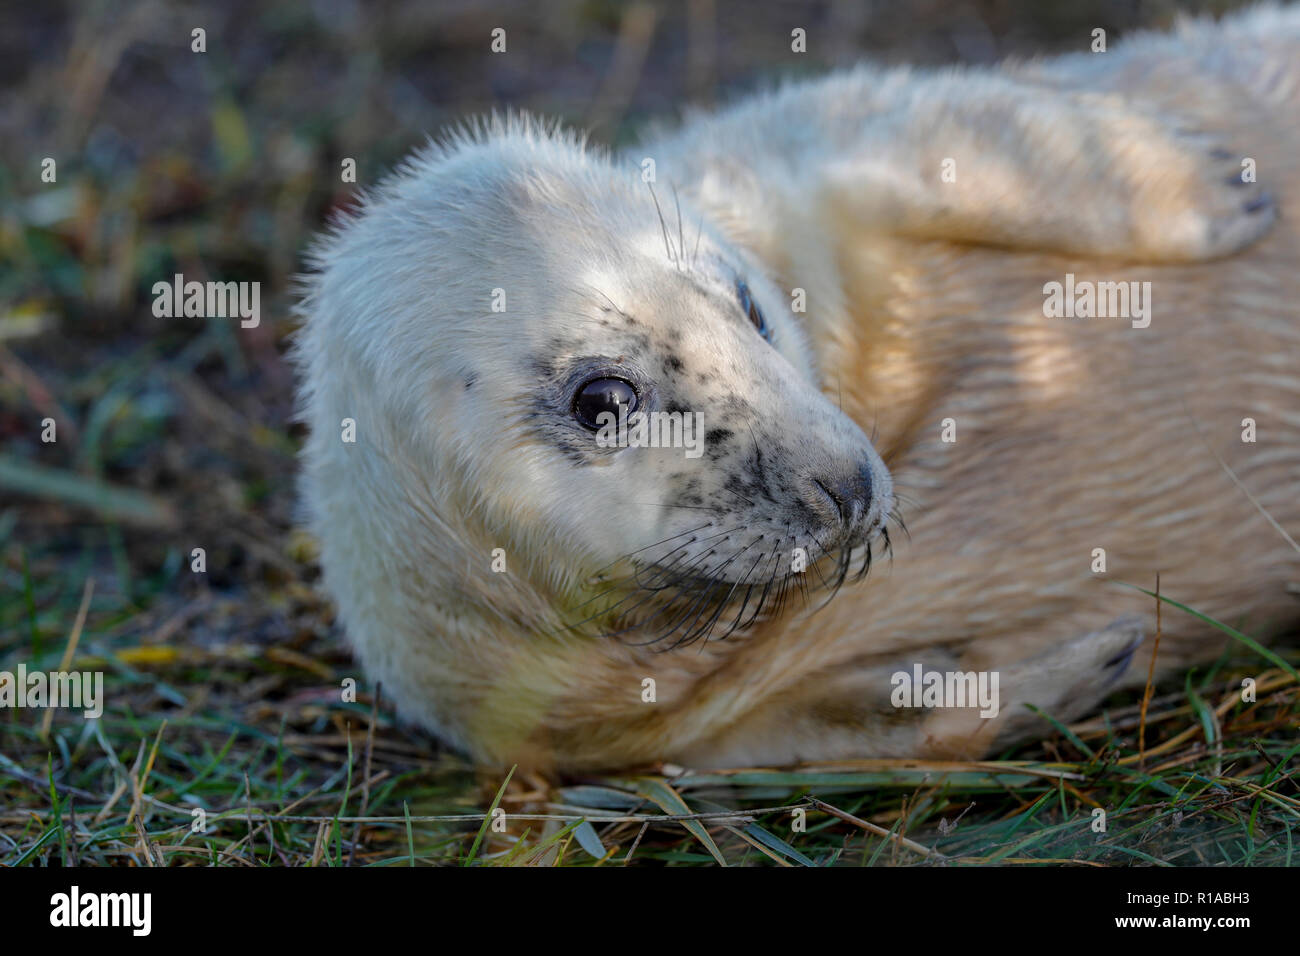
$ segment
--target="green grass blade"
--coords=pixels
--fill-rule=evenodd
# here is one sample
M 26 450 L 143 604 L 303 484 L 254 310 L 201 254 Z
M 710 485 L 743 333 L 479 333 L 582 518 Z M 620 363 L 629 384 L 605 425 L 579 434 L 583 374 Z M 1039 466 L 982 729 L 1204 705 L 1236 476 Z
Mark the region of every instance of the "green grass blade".
M 512 767 L 495 795 L 467 856 L 462 864 L 464 866 L 470 866 L 476 857 L 483 839 L 492 821 L 494 812 L 497 808 L 517 766 Z

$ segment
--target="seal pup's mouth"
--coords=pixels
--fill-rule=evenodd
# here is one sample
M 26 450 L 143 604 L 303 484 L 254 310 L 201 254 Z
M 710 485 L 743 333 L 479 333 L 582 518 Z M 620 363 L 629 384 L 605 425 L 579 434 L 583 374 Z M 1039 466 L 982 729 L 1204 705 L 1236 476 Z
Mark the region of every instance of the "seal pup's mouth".
M 816 612 L 830 602 L 844 585 L 864 580 L 881 555 L 892 558 L 891 522 L 907 534 L 896 500 L 889 492 L 859 501 L 820 480 L 813 482 L 824 511 L 834 511 L 836 523 L 805 537 L 748 532 L 744 523 L 710 521 L 627 555 L 615 563 L 630 570 L 596 574 L 589 583 L 599 592 L 579 608 L 583 619 L 570 627 L 595 623 L 600 636 L 621 638 L 635 645 L 661 645 L 665 651 L 700 641 L 721 640 L 788 611 L 793 601 Z

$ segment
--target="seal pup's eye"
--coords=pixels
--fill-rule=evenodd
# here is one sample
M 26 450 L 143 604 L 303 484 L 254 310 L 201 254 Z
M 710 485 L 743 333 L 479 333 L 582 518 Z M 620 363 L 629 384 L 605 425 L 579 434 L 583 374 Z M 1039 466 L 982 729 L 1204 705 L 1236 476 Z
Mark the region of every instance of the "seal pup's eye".
M 743 280 L 737 280 L 736 289 L 742 310 L 762 337 L 767 341 L 771 342 L 771 332 L 761 311 L 753 300 L 747 285 Z
M 622 379 L 610 377 L 601 377 L 587 381 L 577 391 L 574 397 L 572 411 L 577 420 L 586 427 L 594 430 L 600 427 L 598 416 L 605 411 L 618 417 L 620 406 L 626 406 L 625 413 L 629 415 L 636 409 L 638 402 L 637 392 L 630 383 Z

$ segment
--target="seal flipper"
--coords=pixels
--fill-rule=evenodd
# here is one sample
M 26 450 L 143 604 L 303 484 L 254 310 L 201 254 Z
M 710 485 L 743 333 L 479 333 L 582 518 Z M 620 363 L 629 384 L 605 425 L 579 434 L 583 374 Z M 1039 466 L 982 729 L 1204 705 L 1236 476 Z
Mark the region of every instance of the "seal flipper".
M 1157 262 L 1193 262 L 1225 256 L 1245 248 L 1267 232 L 1277 215 L 1274 203 L 1258 184 L 1243 177 L 1241 156 L 1204 132 L 1185 128 L 1180 116 L 1151 113 L 1115 95 L 1079 92 L 1008 75 L 961 69 L 933 72 L 862 67 L 851 72 L 789 86 L 716 115 L 689 121 L 677 132 L 648 146 L 678 183 L 741 243 L 767 253 L 817 236 L 849 246 L 870 235 L 989 244 L 1027 250 Z M 779 259 L 788 260 L 799 250 L 786 247 Z
M 1072 721 L 1095 709 L 1124 673 L 1145 636 L 1140 617 L 1125 615 L 1103 628 L 1007 666 L 992 668 L 998 673 L 998 715 L 987 720 L 970 708 L 933 710 L 918 729 L 922 739 L 918 749 L 930 755 L 951 758 L 974 759 L 996 750 L 1050 733 L 1050 725 L 1041 714 L 1062 722 Z M 966 660 L 957 669 L 965 671 L 976 669 Z
M 839 157 L 826 171 L 826 187 L 854 209 L 854 227 L 913 238 L 952 240 L 1036 250 L 1161 262 L 1188 262 L 1218 258 L 1245 248 L 1267 232 L 1277 216 L 1275 202 L 1257 183 L 1243 179 L 1240 156 L 1198 131 L 1187 130 L 1107 96 L 1075 94 L 1017 83 L 975 83 L 973 92 L 939 80 L 907 104 L 906 114 L 895 110 L 868 122 L 860 152 Z
M 1074 720 L 1093 710 L 1112 689 L 1125 672 L 1145 637 L 1141 618 L 1126 614 L 1104 628 L 1044 652 L 1006 670 L 1010 689 L 1008 720 L 998 729 L 995 746 L 999 746 L 1038 735 L 1048 730 L 1046 721 L 1024 705 L 1031 704 L 1040 711 L 1062 721 Z

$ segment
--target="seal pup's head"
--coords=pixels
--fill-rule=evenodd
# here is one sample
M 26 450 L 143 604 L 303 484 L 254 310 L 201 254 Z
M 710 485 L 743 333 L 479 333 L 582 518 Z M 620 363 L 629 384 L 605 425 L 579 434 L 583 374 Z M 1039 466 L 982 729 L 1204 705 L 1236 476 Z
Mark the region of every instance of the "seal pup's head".
M 301 310 L 305 320 L 298 346 L 305 418 L 313 431 L 304 454 L 306 499 L 321 546 L 326 582 L 363 657 L 400 684 L 412 653 L 433 654 L 428 633 L 415 652 L 389 650 L 396 637 L 365 637 L 377 629 L 429 631 L 429 613 L 453 630 L 490 618 L 533 630 L 561 627 L 673 644 L 746 626 L 791 591 L 839 581 L 862 566 L 893 505 L 890 476 L 866 435 L 825 396 L 791 301 L 751 258 L 672 192 L 586 149 L 578 140 L 522 120 L 498 121 L 426 150 L 404 165 L 316 248 Z M 355 422 L 354 441 L 344 441 L 345 419 Z

